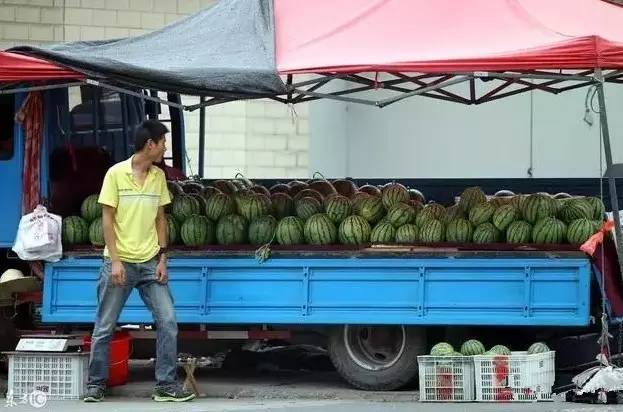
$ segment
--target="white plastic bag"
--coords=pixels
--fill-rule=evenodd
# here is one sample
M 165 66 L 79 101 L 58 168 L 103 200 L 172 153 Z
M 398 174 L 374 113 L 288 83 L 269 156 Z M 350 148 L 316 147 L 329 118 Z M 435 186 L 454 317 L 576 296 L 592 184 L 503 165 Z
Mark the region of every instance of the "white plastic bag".
M 17 254 L 20 259 L 29 261 L 36 260 L 42 260 L 50 262 L 57 262 L 62 256 L 62 241 L 61 237 L 62 225 L 62 220 L 60 216 L 49 213 L 44 206 L 38 205 L 32 213 L 22 216 L 19 225 L 15 242 L 12 250 Z

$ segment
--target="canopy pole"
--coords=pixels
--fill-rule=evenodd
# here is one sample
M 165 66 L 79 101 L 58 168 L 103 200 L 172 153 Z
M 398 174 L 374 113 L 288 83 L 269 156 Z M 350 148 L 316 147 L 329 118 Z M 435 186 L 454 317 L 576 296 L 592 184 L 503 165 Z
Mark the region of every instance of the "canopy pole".
M 203 105 L 205 101 L 205 97 L 201 95 L 199 104 L 201 105 L 200 109 L 199 118 L 199 145 L 198 164 L 199 162 L 198 173 L 200 178 L 204 178 L 204 170 L 205 148 L 205 121 L 206 109 L 205 105 Z
M 600 122 L 603 140 L 606 165 L 606 170 L 611 171 L 613 164 L 612 151 L 610 142 L 610 138 L 604 90 L 604 80 L 601 72 L 599 69 L 596 73 L 596 78 L 598 81 L 596 86 L 597 90 L 599 106 Z M 610 201 L 614 219 L 617 249 L 617 255 L 620 267 L 623 268 L 623 236 L 621 228 L 621 222 L 619 212 L 619 207 L 616 183 L 615 177 L 612 173 L 608 173 L 608 180 L 610 196 Z

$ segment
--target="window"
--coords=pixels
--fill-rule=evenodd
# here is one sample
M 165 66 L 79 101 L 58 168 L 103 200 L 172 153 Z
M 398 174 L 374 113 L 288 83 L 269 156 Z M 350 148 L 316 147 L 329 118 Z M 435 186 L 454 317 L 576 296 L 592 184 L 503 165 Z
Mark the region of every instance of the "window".
M 14 153 L 14 120 L 15 110 L 14 95 L 10 94 L 6 95 L 0 95 L 0 161 L 4 160 L 8 160 L 12 158 Z

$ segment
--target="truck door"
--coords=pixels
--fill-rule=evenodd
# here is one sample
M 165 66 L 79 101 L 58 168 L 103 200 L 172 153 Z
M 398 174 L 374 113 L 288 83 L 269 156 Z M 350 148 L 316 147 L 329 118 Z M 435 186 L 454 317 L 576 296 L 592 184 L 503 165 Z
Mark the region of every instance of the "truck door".
M 16 107 L 22 99 L 22 95 L 9 94 L 0 96 L 0 248 L 9 247 L 13 245 L 14 240 L 21 215 L 22 183 L 23 157 L 23 141 L 22 128 L 14 120 Z

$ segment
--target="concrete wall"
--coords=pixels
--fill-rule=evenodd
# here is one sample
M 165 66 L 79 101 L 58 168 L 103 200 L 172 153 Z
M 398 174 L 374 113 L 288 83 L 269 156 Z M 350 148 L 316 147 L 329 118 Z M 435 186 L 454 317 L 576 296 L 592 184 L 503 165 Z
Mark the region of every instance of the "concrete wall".
M 295 122 L 287 106 L 272 101 L 242 101 L 209 108 L 206 115 L 206 149 L 205 176 L 215 178 L 232 177 L 239 171 L 250 177 L 308 177 L 309 120 L 307 105 L 296 106 L 297 117 Z M 187 16 L 211 4 L 213 0 L 0 0 L 0 49 L 22 44 L 47 44 L 56 42 L 115 38 L 141 35 Z M 188 154 L 188 170 L 197 173 L 199 111 L 186 114 Z M 195 103 L 197 99 L 185 98 Z

